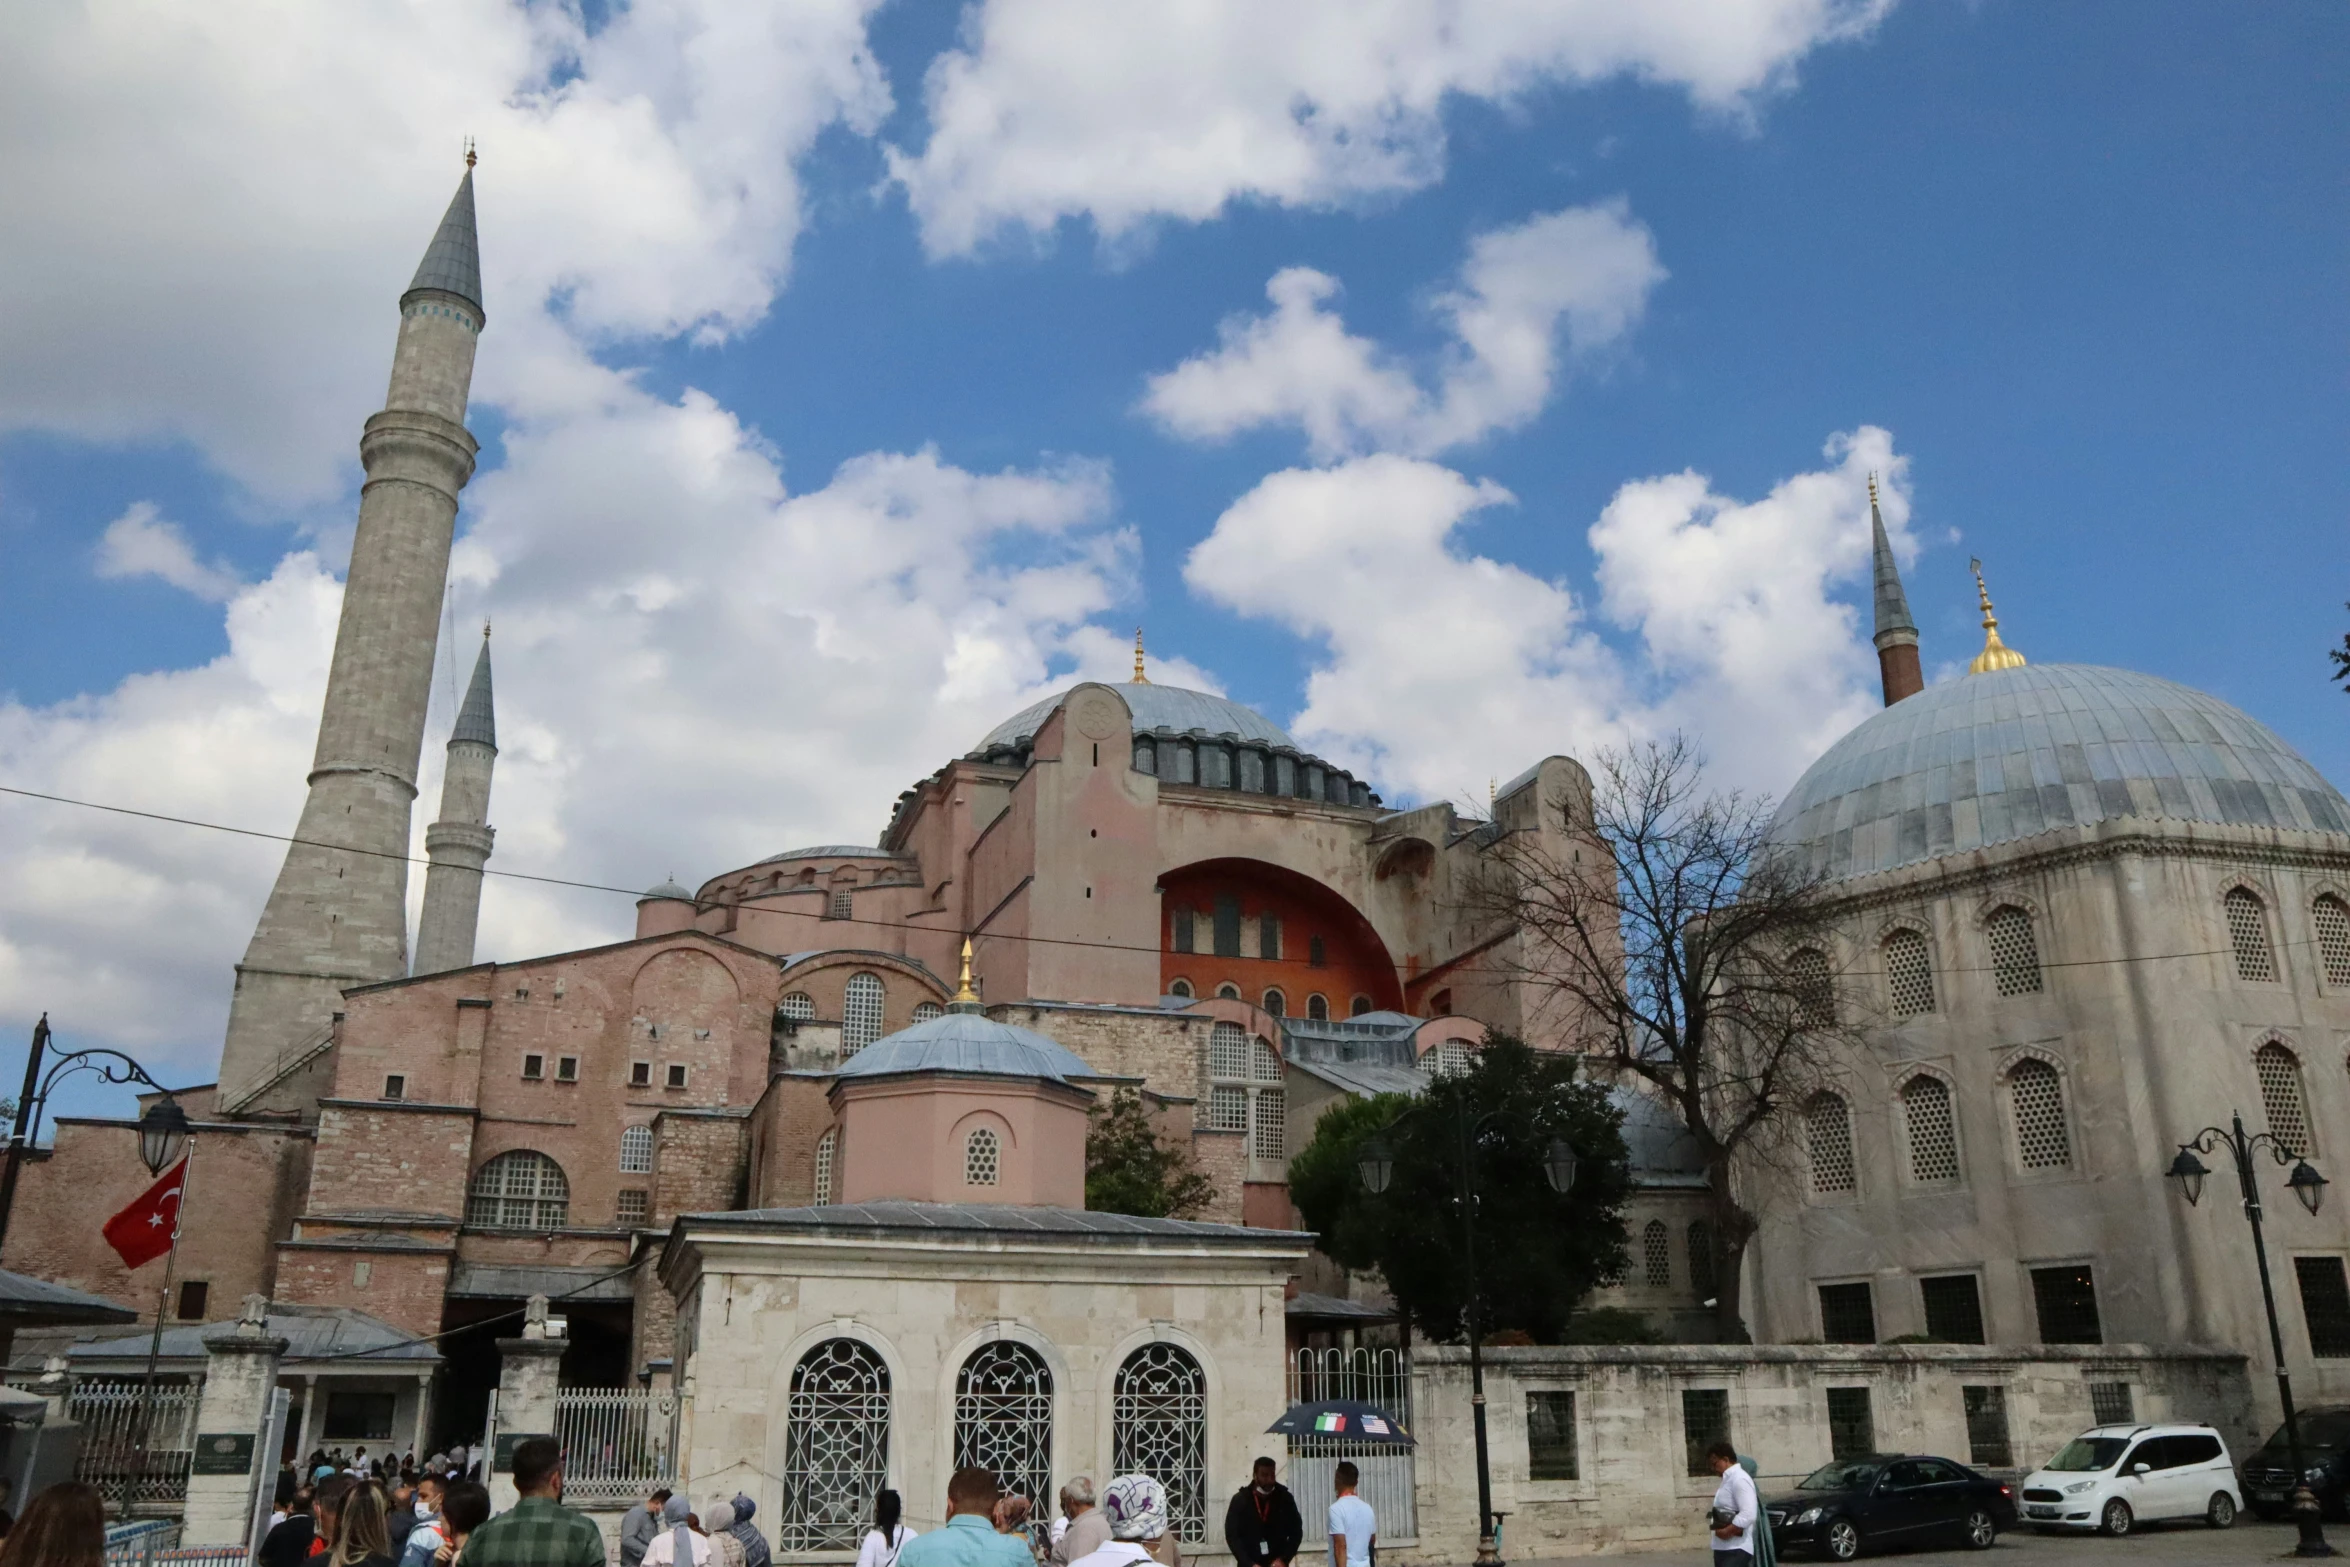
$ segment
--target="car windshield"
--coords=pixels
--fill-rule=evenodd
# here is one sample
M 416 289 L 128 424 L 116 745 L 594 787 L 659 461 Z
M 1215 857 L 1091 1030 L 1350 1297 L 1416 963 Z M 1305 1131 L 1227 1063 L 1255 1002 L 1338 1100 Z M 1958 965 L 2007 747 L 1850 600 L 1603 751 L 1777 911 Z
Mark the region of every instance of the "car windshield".
M 2067 1472 L 2096 1472 L 2110 1468 L 2120 1457 L 2128 1444 L 2125 1438 L 2081 1437 L 2073 1440 L 2046 1466 L 2050 1471 Z
M 1873 1485 L 1880 1471 L 1880 1466 L 1867 1463 L 1843 1462 L 1829 1464 L 1814 1471 L 1800 1483 L 1799 1489 L 1806 1491 L 1833 1491 L 1866 1488 Z
M 2301 1415 L 2299 1422 L 2301 1440 L 2304 1446 L 2335 1448 L 2350 1446 L 2350 1411 L 2330 1410 L 2317 1413 Z M 2289 1447 L 2287 1432 L 2281 1425 L 2264 1444 L 2266 1448 L 2284 1451 Z

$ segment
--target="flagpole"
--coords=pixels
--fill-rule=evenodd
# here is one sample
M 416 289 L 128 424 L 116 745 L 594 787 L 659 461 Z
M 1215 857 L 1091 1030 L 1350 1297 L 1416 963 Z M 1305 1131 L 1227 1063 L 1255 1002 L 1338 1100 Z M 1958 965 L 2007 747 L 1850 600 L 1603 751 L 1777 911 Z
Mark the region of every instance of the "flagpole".
M 182 1166 L 178 1200 L 175 1206 L 170 1247 L 166 1257 L 166 1270 L 160 1291 L 141 1396 L 137 1424 L 135 1471 L 125 1479 L 122 1514 L 128 1519 L 138 1485 L 147 1477 L 151 1429 L 153 1391 L 157 1374 L 162 1334 L 176 1267 L 176 1256 L 193 1168 L 193 1156 L 197 1140 L 192 1134 L 188 1139 Z

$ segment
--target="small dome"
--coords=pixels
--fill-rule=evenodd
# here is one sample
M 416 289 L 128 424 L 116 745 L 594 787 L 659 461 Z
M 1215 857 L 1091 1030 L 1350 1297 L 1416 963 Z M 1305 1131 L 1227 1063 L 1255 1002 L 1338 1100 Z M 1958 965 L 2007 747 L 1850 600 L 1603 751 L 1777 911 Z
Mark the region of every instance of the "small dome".
M 1164 731 L 1177 734 L 1197 731 L 1208 735 L 1231 734 L 1248 741 L 1296 750 L 1296 743 L 1276 725 L 1252 709 L 1220 696 L 1145 681 L 1113 686 L 1132 712 L 1132 727 L 1138 732 Z M 993 729 L 973 752 L 981 755 L 998 747 L 1016 745 L 1031 738 L 1070 693 L 1065 690 L 1018 713 Z
M 671 879 L 656 885 L 648 890 L 639 901 L 669 900 L 692 902 L 693 897 L 692 893 Z
M 977 1013 L 949 1013 L 886 1036 L 859 1051 L 837 1071 L 838 1077 L 873 1077 L 935 1071 L 1073 1082 L 1100 1076 L 1082 1058 L 1040 1033 L 989 1019 Z
M 2049 664 L 1986 672 L 1928 688 L 1870 717 L 1821 755 L 1784 799 L 1769 830 L 1773 843 L 1798 851 L 1803 864 L 1836 879 L 1867 875 L 2035 836 L 2059 828 L 2130 818 L 2350 834 L 2350 803 L 2273 731 L 2224 701 L 2156 676 L 2098 666 Z

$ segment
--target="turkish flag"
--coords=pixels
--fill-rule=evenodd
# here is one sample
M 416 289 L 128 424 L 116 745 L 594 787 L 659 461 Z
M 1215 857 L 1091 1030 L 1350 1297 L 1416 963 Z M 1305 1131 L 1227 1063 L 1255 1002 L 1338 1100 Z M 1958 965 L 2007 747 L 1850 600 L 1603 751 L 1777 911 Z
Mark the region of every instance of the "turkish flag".
M 129 1269 L 135 1269 L 169 1253 L 179 1224 L 181 1199 L 189 1159 L 184 1158 L 158 1178 L 143 1194 L 106 1222 L 101 1232 Z

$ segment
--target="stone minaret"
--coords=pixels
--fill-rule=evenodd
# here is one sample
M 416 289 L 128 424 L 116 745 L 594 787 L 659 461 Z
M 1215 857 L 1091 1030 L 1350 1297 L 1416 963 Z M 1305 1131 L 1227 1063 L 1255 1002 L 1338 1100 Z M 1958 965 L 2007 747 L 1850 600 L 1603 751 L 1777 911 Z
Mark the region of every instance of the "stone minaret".
M 223 1110 L 312 1112 L 331 1072 L 325 1055 L 343 989 L 406 975 L 406 876 L 410 823 L 458 495 L 473 471 L 477 444 L 464 426 L 477 339 L 484 324 L 470 151 L 465 175 L 400 305 L 401 318 L 385 408 L 368 419 L 359 446 L 366 474 L 307 798 L 295 837 L 238 971 L 219 1077 Z
M 1874 575 L 1874 644 L 1878 649 L 1883 700 L 1888 707 L 1923 690 L 1918 631 L 1910 611 L 1896 561 L 1880 513 L 1874 474 L 1869 477 Z
M 472 965 L 484 868 L 495 837 L 487 818 L 496 746 L 489 637 L 486 625 L 482 647 L 448 745 L 439 819 L 426 830 L 426 846 L 429 859 L 413 971 L 422 976 Z

